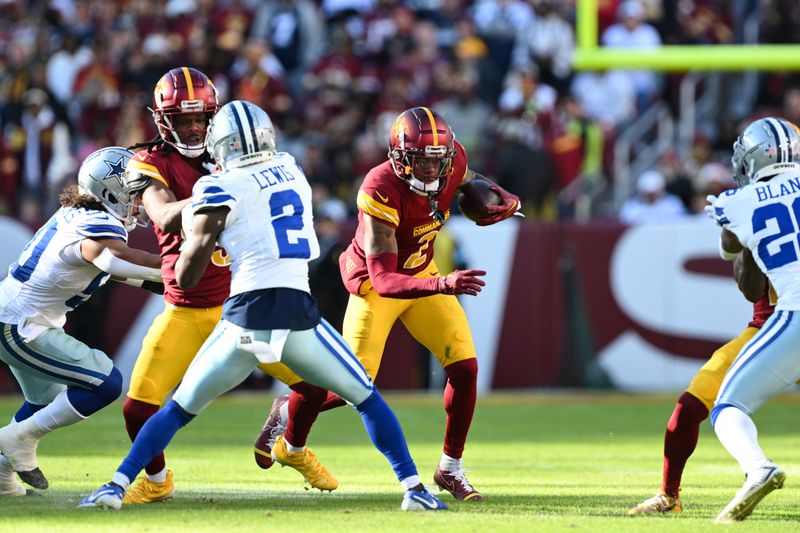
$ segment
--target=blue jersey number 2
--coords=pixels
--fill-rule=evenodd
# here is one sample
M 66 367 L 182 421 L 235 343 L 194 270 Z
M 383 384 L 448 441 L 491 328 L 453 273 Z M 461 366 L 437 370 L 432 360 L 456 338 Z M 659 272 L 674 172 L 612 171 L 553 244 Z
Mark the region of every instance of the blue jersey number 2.
M 778 232 L 763 238 L 758 245 L 758 256 L 769 271 L 798 260 L 797 252 L 795 248 L 795 243 L 790 241 L 782 243 L 774 253 L 770 252 L 769 245 L 790 234 L 794 234 L 796 243 L 798 239 L 798 232 L 796 224 L 791 216 L 793 211 L 795 220 L 800 220 L 800 198 L 796 198 L 792 204 L 790 213 L 789 207 L 783 204 L 774 204 L 766 205 L 755 210 L 752 215 L 753 233 L 766 229 L 768 220 L 776 220 Z
M 294 258 L 307 259 L 312 255 L 307 238 L 295 238 L 294 242 L 290 242 L 288 231 L 301 231 L 304 227 L 303 219 L 304 207 L 300 196 L 293 190 L 283 190 L 272 194 L 270 198 L 270 211 L 273 218 L 273 226 L 279 251 L 279 258 Z M 284 210 L 287 206 L 291 207 L 292 213 L 287 215 Z

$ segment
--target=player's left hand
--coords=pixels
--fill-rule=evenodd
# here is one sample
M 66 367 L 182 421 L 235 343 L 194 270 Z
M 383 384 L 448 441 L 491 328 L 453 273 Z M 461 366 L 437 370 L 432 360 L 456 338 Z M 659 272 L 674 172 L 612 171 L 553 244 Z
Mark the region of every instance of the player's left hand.
M 716 222 L 716 218 L 715 205 L 717 198 L 715 195 L 707 195 L 706 200 L 707 204 L 704 207 L 704 211 L 707 216 Z
M 508 218 L 514 215 L 521 207 L 521 202 L 519 197 L 507 191 L 495 183 L 488 188 L 500 196 L 502 203 L 492 206 L 488 206 L 487 210 L 492 216 L 480 219 L 475 223 L 479 226 L 484 226 L 491 225 Z

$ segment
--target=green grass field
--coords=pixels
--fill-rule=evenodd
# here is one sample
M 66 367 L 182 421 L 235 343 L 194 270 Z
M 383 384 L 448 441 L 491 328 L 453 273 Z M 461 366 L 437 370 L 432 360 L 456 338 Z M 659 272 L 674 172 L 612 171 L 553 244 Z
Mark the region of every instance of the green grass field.
M 454 502 L 448 495 L 449 513 L 404 513 L 399 510 L 401 491 L 386 461 L 371 446 L 356 413 L 346 407 L 320 415 L 309 442 L 340 482 L 340 488 L 331 494 L 305 490 L 300 475 L 287 468 L 258 469 L 253 462 L 250 445 L 272 398 L 268 395 L 232 395 L 219 400 L 177 436 L 168 450 L 168 463 L 175 473 L 177 493 L 173 501 L 147 506 L 125 506 L 120 513 L 75 509 L 79 498 L 108 480 L 129 447 L 118 403 L 82 423 L 48 435 L 39 446 L 40 467 L 49 477 L 51 487 L 42 498 L 0 498 L 0 531 L 28 532 L 37 531 L 211 531 L 229 533 L 241 531 L 555 531 L 719 531 L 712 520 L 739 487 L 743 479 L 737 465 L 719 444 L 708 423 L 704 424 L 698 448 L 688 465 L 683 484 L 685 511 L 680 516 L 628 518 L 625 511 L 659 488 L 663 433 L 675 396 L 567 395 L 504 394 L 480 398 L 465 459 L 473 482 L 488 498 L 483 504 Z M 750 531 L 785 531 L 800 526 L 800 497 L 796 423 L 800 397 L 790 395 L 767 406 L 757 416 L 763 448 L 789 475 L 785 488 L 768 496 L 745 523 L 727 527 Z M 439 397 L 387 395 L 405 428 L 413 455 L 427 484 L 440 455 L 444 416 Z M 19 398 L 1 398 L 0 419 L 7 420 L 18 406 Z

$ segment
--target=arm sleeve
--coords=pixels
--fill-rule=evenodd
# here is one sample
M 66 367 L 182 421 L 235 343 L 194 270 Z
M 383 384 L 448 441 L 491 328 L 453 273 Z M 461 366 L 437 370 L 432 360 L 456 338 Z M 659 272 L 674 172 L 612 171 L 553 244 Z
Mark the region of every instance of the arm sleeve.
M 99 269 L 112 275 L 124 278 L 130 278 L 154 281 L 161 281 L 161 271 L 158 269 L 137 265 L 113 255 L 110 249 L 106 248 L 91 262 Z
M 418 278 L 396 272 L 397 254 L 393 253 L 383 253 L 367 256 L 367 266 L 371 282 L 377 293 L 383 297 L 403 299 L 411 299 L 440 293 L 439 286 L 440 278 Z

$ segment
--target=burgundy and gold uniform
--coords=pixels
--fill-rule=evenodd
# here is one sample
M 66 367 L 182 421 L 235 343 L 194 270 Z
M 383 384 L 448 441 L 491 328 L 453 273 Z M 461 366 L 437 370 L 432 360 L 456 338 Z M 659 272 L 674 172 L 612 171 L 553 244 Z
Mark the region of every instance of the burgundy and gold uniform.
M 351 294 L 343 325 L 343 335 L 371 377 L 375 377 L 378 371 L 386 339 L 395 321 L 399 318 L 413 336 L 430 350 L 445 367 L 457 361 L 476 357 L 470 329 L 463 310 L 455 296 L 438 294 L 412 299 L 382 298 L 372 287 L 368 274 L 363 242 L 364 236 L 363 219 L 366 214 L 394 229 L 398 250 L 397 272 L 419 278 L 435 278 L 441 276 L 433 258 L 433 244 L 442 224 L 431 217 L 431 207 L 427 198 L 410 190 L 408 184 L 397 177 L 389 161 L 368 172 L 359 192 L 357 200 L 359 223 L 354 239 L 348 248 L 340 257 L 340 268 L 345 285 Z M 467 170 L 467 156 L 462 146 L 456 142 L 456 153 L 451 171 L 442 191 L 437 196 L 438 206 L 447 221 L 450 215 L 450 207 Z
M 358 193 L 357 201 L 359 222 L 354 239 L 341 259 L 343 280 L 350 294 L 364 294 L 370 287 L 361 287 L 368 278 L 366 255 L 363 248 L 364 235 L 363 218 L 365 214 L 370 216 L 394 229 L 398 250 L 397 271 L 402 274 L 417 275 L 427 268 L 433 260 L 433 245 L 441 224 L 433 219 L 427 197 L 411 192 L 407 184 L 396 176 L 389 161 L 372 169 L 367 175 Z M 450 207 L 467 169 L 467 156 L 462 146 L 456 142 L 456 155 L 453 161 L 453 168 L 444 188 L 437 196 L 438 205 L 447 221 L 451 214 Z
M 179 248 L 183 240 L 181 234 L 161 231 L 157 226 L 153 226 L 162 259 L 162 278 L 165 285 L 164 297 L 167 303 L 185 307 L 202 308 L 221 306 L 229 294 L 230 276 L 229 262 L 222 249 L 216 251 L 199 284 L 192 289 L 181 289 L 176 283 L 174 267 L 179 255 Z M 142 174 L 160 182 L 172 191 L 178 201 L 190 197 L 195 183 L 199 178 L 209 172 L 203 165 L 203 158 L 186 158 L 173 151 L 143 150 L 135 154 L 128 167 Z

